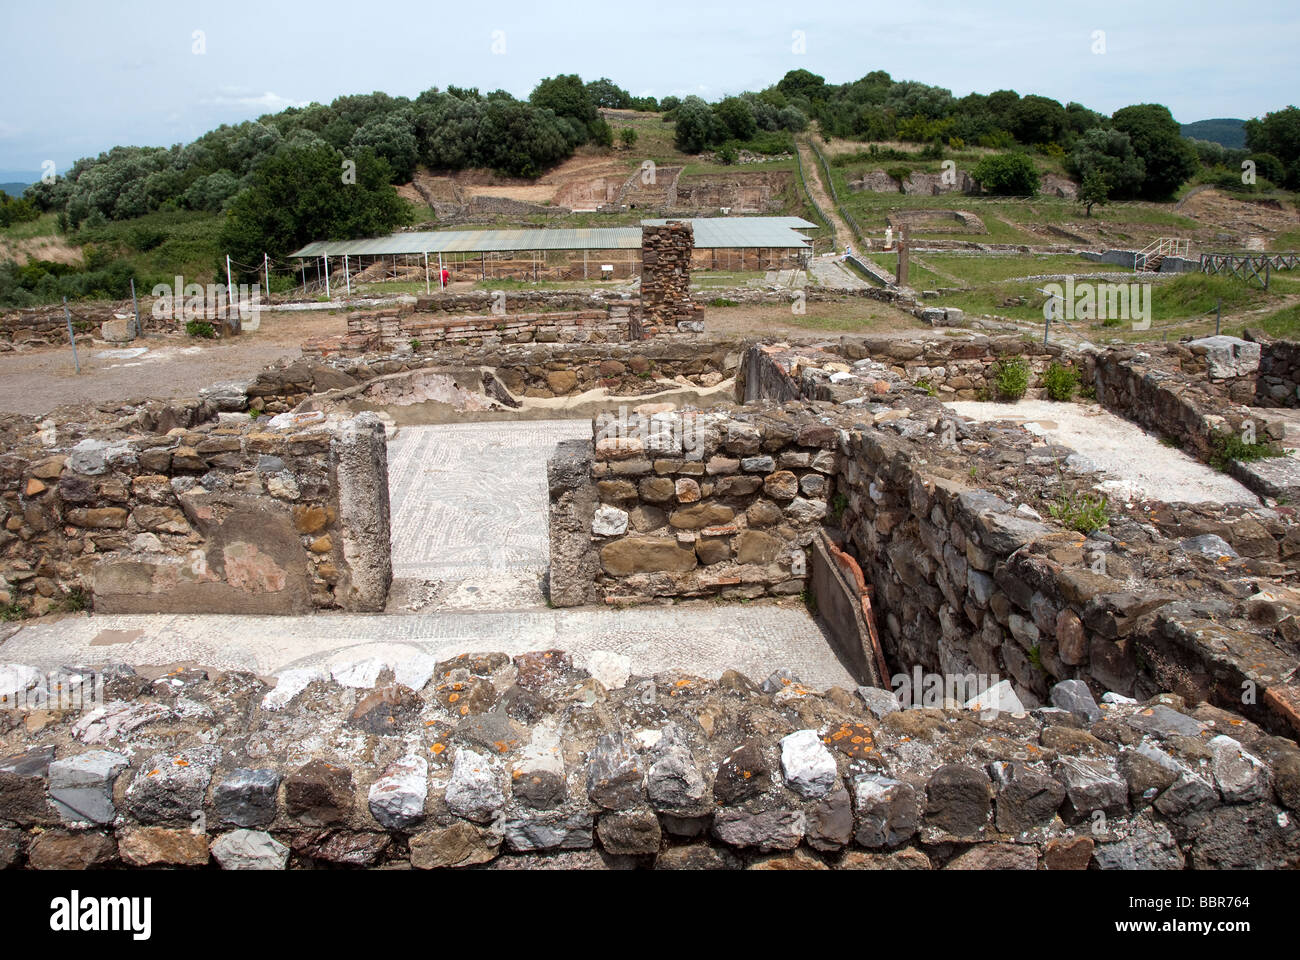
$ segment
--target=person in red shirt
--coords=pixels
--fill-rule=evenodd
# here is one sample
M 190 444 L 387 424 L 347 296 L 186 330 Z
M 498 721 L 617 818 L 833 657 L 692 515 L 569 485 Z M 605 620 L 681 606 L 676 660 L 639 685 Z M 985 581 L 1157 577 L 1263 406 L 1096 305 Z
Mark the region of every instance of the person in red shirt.
M 441 285 L 445 288 L 449 283 L 449 272 L 445 267 L 441 271 Z

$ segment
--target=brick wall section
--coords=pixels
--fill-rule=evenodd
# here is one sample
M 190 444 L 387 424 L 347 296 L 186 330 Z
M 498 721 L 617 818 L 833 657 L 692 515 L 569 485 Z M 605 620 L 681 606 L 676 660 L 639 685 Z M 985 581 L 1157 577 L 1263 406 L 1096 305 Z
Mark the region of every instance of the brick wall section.
M 110 612 L 303 613 L 315 608 L 382 609 L 391 570 L 387 531 L 387 473 L 381 423 L 367 414 L 346 425 L 311 416 L 277 429 L 238 413 L 159 435 L 113 433 L 62 448 L 15 451 L 0 457 L 0 595 L 33 615 L 47 611 L 76 589 L 92 597 L 95 610 Z M 355 503 L 340 496 L 341 469 L 356 487 L 360 473 L 375 474 L 377 494 Z M 360 446 L 368 451 L 360 465 L 351 452 Z
M 693 303 L 690 291 L 691 260 L 694 248 L 693 227 L 687 221 L 672 221 L 663 225 L 642 227 L 641 317 L 647 336 L 664 327 L 674 328 L 679 322 L 697 320 L 703 309 Z
M 394 868 L 713 869 L 1167 869 L 1284 868 L 1300 857 L 1300 748 L 1238 715 L 1167 695 L 1142 703 L 1099 704 L 1077 697 L 1069 711 L 902 710 L 885 691 L 810 690 L 787 673 L 752 679 L 730 670 L 715 680 L 673 672 L 651 677 L 634 673 L 615 656 L 588 672 L 559 649 L 511 656 L 495 652 L 403 667 L 401 684 L 387 668 L 372 688 L 343 687 L 323 671 L 283 677 L 274 689 L 252 674 L 184 670 L 154 680 L 121 666 L 105 672 L 105 710 L 47 712 L 40 724 L 9 723 L 0 739 L 0 868 L 221 867 L 228 869 Z M 1092 826 L 1098 810 L 1105 813 L 1105 830 Z

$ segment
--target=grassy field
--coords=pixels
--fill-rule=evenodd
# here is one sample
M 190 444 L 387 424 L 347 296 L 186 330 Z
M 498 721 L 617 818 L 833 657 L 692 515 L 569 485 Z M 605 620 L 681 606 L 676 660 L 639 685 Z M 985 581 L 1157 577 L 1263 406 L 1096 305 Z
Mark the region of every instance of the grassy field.
M 1215 308 L 1221 303 L 1224 317 L 1262 308 L 1279 301 L 1280 291 L 1265 292 L 1232 279 L 1187 273 L 1169 281 L 1151 285 L 1151 322 L 1155 325 L 1197 321 L 1213 328 Z M 1041 282 L 984 284 L 965 291 L 944 296 L 942 304 L 960 308 L 973 315 L 989 314 L 1034 323 L 1042 323 L 1046 295 L 1040 291 Z M 1130 332 L 1137 334 L 1131 339 L 1143 339 L 1143 331 L 1133 331 L 1128 321 L 1091 321 L 1080 318 L 1067 321 L 1079 333 L 1095 332 L 1099 336 L 1126 336 Z M 1007 302 L 1021 297 L 1027 301 L 1022 304 Z M 1134 274 L 1134 283 L 1141 282 Z

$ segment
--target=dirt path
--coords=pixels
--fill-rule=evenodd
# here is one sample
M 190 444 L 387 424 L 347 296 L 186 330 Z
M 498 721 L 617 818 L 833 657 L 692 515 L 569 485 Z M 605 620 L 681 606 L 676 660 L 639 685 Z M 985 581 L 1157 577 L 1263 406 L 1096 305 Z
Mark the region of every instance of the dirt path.
M 804 139 L 797 139 L 797 144 L 808 189 L 815 203 L 829 220 L 834 230 L 837 245 L 841 250 L 844 245 L 852 242 L 853 234 L 839 215 L 823 180 L 823 174 L 820 162 L 809 144 Z
M 224 341 L 197 341 L 191 338 L 152 336 L 136 342 L 125 350 L 104 345 L 78 347 L 82 373 L 76 374 L 70 347 L 52 347 L 0 355 L 0 411 L 40 416 L 66 404 L 99 403 L 115 400 L 193 396 L 202 388 L 222 380 L 250 377 L 282 357 L 298 358 L 303 339 L 344 333 L 347 315 L 314 311 L 310 313 L 264 314 L 260 330 Z M 146 348 L 143 354 L 131 356 L 140 347 Z

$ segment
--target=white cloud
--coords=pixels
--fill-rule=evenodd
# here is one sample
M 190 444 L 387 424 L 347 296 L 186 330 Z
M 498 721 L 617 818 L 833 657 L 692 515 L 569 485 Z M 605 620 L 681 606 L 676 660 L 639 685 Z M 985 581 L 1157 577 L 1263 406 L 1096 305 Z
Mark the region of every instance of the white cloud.
M 290 107 L 302 107 L 307 105 L 309 101 L 293 100 L 269 91 L 254 95 L 248 92 L 231 88 L 223 88 L 223 92 L 216 96 L 200 100 L 205 105 L 245 108 L 256 108 L 265 112 L 275 112 Z

